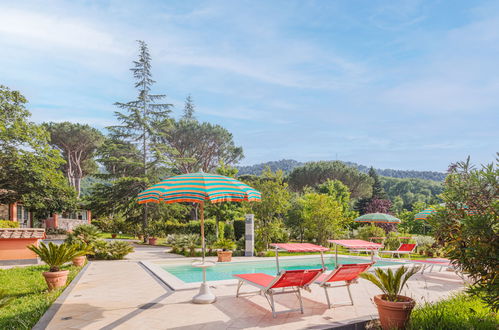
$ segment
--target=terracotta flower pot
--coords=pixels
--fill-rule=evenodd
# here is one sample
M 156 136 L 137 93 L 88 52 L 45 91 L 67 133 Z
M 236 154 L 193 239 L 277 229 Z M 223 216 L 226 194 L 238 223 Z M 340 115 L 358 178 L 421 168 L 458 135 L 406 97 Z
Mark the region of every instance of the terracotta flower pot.
M 64 271 L 52 272 L 43 272 L 43 276 L 44 276 L 48 286 L 48 290 L 51 291 L 65 286 L 67 281 L 67 279 L 69 272 L 68 270 L 62 270 Z
M 374 301 L 377 306 L 380 319 L 381 325 L 384 330 L 393 329 L 405 329 L 407 322 L 409 319 L 411 312 L 415 305 L 415 301 L 411 298 L 404 296 L 398 296 L 399 302 L 393 302 L 382 299 L 386 296 L 384 295 L 378 295 L 374 297 Z
M 137 236 L 139 240 L 143 241 L 144 239 L 144 235 L 139 235 Z
M 232 251 L 217 251 L 218 258 L 218 262 L 230 262 L 232 258 Z
M 156 245 L 157 239 L 158 238 L 152 238 L 152 237 L 148 239 L 149 241 L 149 245 Z
M 79 256 L 72 259 L 73 265 L 77 267 L 81 267 L 84 266 L 86 260 L 86 256 Z
M 111 234 L 111 236 L 114 240 L 117 236 L 117 234 Z

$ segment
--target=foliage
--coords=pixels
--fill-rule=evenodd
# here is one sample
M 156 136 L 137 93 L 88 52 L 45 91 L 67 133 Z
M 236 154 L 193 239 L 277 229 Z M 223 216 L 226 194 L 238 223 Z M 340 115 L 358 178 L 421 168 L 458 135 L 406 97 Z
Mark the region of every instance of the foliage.
M 359 239 L 365 240 L 369 241 L 371 237 L 385 237 L 385 232 L 382 228 L 378 227 L 373 224 L 368 224 L 370 225 L 365 225 L 359 228 L 358 231 L 357 235 Z
M 372 166 L 368 171 L 368 175 L 373 179 L 372 192 L 372 198 L 375 199 L 386 199 L 387 197 L 386 193 L 383 187 L 382 187 L 380 179 L 376 171 Z
M 271 161 L 264 163 L 257 164 L 249 166 L 240 166 L 238 167 L 240 175 L 260 175 L 268 167 L 272 171 L 276 171 L 281 170 L 286 173 L 290 173 L 294 168 L 305 165 L 304 163 L 289 159 L 284 159 L 277 161 Z M 411 178 L 429 180 L 437 181 L 441 182 L 445 179 L 446 173 L 431 171 L 398 170 L 388 169 L 376 169 L 376 172 L 381 176 L 396 178 Z M 345 162 L 345 164 L 353 167 L 364 173 L 368 173 L 369 167 L 350 162 Z
M 46 232 L 47 235 L 67 235 L 68 233 L 68 231 L 62 228 L 46 228 L 45 232 Z
M 186 223 L 182 223 L 174 221 L 161 222 L 157 224 L 161 227 L 161 234 L 166 236 L 170 234 L 195 234 L 199 236 L 201 228 L 200 221 L 193 220 Z M 212 235 L 216 235 L 216 224 L 215 220 L 211 219 L 206 219 L 204 222 L 205 236 Z
M 427 303 L 414 309 L 411 314 L 411 318 L 407 329 L 430 330 L 438 329 L 445 330 L 466 330 L 470 329 L 481 330 L 492 330 L 497 329 L 499 322 L 499 314 L 495 313 L 478 298 L 469 296 L 464 294 L 460 294 L 447 299 L 433 303 Z
M 48 134 L 42 127 L 29 121 L 30 113 L 24 105 L 28 102 L 20 92 L 11 90 L 4 86 L 0 85 L 0 185 L 2 189 L 0 193 L 0 203 L 7 204 L 12 202 L 21 201 L 26 208 L 36 213 L 36 216 L 40 218 L 54 212 L 59 212 L 63 210 L 73 210 L 76 206 L 75 191 L 68 184 L 59 168 L 64 165 L 64 160 L 57 150 L 53 150 L 48 143 Z
M 282 220 L 278 219 L 268 223 L 264 226 L 255 228 L 255 249 L 258 251 L 262 251 L 267 249 L 270 243 L 281 243 L 288 242 L 289 238 L 289 233 Z
M 400 237 L 410 237 L 410 234 L 405 233 L 401 232 L 395 232 L 393 231 L 388 233 L 386 238 L 384 242 L 385 249 L 390 250 L 394 250 L 398 249 L 401 243 L 401 241 Z M 412 239 L 408 240 L 404 239 L 402 243 L 413 243 L 416 242 Z
M 19 222 L 15 221 L 4 220 L 0 220 L 0 228 L 19 228 Z
M 342 205 L 332 197 L 324 194 L 314 193 L 306 193 L 299 202 L 302 204 L 302 209 L 303 225 L 305 229 L 305 237 L 309 240 L 315 241 L 321 245 L 326 245 L 328 239 L 338 238 L 344 229 L 348 219 L 344 217 Z
M 9 304 L 0 309 L 0 329 L 31 329 L 38 321 L 50 306 L 64 290 L 54 290 L 47 293 L 47 285 L 43 277 L 40 273 L 48 270 L 47 265 L 37 265 L 39 266 L 17 267 L 6 269 L 0 269 L 0 282 L 6 296 L 10 300 Z M 68 283 L 72 281 L 80 269 L 76 267 L 67 265 L 62 267 L 63 270 L 69 270 Z
M 368 280 L 374 284 L 383 292 L 385 300 L 393 302 L 397 302 L 404 286 L 410 277 L 411 277 L 419 271 L 419 267 L 409 267 L 401 266 L 394 272 L 391 268 L 383 269 L 380 267 L 375 267 L 373 273 L 369 272 L 365 272 L 359 275 L 364 279 Z
M 172 248 L 172 253 L 179 253 L 183 254 L 185 250 L 188 251 L 188 256 L 196 256 L 195 249 L 200 246 L 200 239 L 199 235 L 193 234 L 169 234 L 166 239 L 166 243 Z M 212 244 L 207 244 L 210 245 Z
M 97 240 L 94 244 L 94 253 L 96 259 L 111 260 L 120 260 L 130 253 L 134 251 L 133 246 L 129 243 L 125 241 L 116 240 L 110 241 L 101 240 Z
M 338 161 L 334 161 L 330 162 L 326 161 L 321 161 L 319 162 L 310 162 L 300 167 L 295 168 L 289 175 L 288 179 L 291 187 L 295 190 L 302 191 L 306 186 L 313 187 L 324 182 L 329 179 L 334 180 L 338 180 L 348 187 L 351 193 L 351 197 L 354 198 L 364 197 L 370 195 L 372 191 L 372 180 L 369 176 L 342 162 Z
M 397 196 L 400 204 L 399 213 L 401 209 L 414 210 L 415 203 L 436 204 L 440 203 L 438 196 L 443 190 L 443 186 L 441 182 L 438 182 L 427 180 L 408 178 L 403 179 L 399 178 L 382 177 L 380 178 L 383 188 L 387 194 L 389 199 L 395 203 Z
M 177 170 L 182 173 L 190 173 L 199 171 L 212 172 L 221 163 L 229 165 L 235 164 L 243 158 L 243 148 L 235 145 L 232 134 L 226 129 L 219 125 L 215 125 L 207 122 L 199 122 L 194 119 L 182 119 L 178 121 L 168 122 L 172 126 L 165 124 L 161 125 L 159 140 L 162 144 L 170 146 L 163 151 L 163 156 L 170 161 Z
M 56 272 L 60 271 L 62 265 L 70 261 L 75 257 L 80 255 L 81 250 L 78 245 L 72 245 L 64 243 L 59 245 L 54 244 L 54 243 L 50 241 L 48 245 L 43 242 L 41 242 L 38 247 L 34 245 L 27 246 L 28 248 L 38 255 L 41 260 L 47 264 L 50 268 L 49 272 Z
M 218 225 L 218 240 L 224 239 L 225 235 L 225 224 L 223 222 L 219 222 Z
M 227 251 L 236 249 L 237 246 L 235 242 L 229 239 L 223 238 L 214 243 L 214 248 L 221 249 L 224 251 Z
M 4 292 L 6 291 L 2 289 L 1 291 L 0 289 L 0 309 L 8 305 L 13 299 L 13 297 L 9 296 Z
M 82 124 L 67 122 L 63 122 L 57 123 L 52 122 L 44 124 L 45 129 L 50 133 L 50 143 L 55 149 L 59 150 L 66 161 L 63 167 L 64 172 L 71 186 L 75 188 L 79 198 L 81 189 L 81 182 L 82 178 L 97 171 L 97 165 L 94 159 L 94 154 L 97 148 L 103 143 L 104 137 L 100 131 L 86 124 Z
M 283 172 L 272 172 L 268 169 L 262 176 L 250 184 L 252 187 L 261 192 L 262 195 L 261 202 L 253 203 L 246 203 L 247 213 L 251 213 L 255 215 L 255 224 L 256 244 L 265 250 L 269 243 L 277 242 L 271 240 L 280 239 L 284 236 L 287 236 L 283 224 L 283 219 L 291 205 L 291 194 L 288 189 L 288 185 L 284 181 L 284 176 Z M 277 226 L 272 224 L 277 222 Z
M 194 120 L 196 119 L 194 115 L 195 110 L 195 106 L 192 98 L 189 94 L 186 98 L 184 106 L 183 114 L 182 119 L 189 120 Z
M 234 235 L 236 240 L 239 240 L 245 236 L 245 219 L 235 219 L 232 224 L 233 224 L 234 231 Z
M 69 233 L 68 237 L 66 238 L 65 243 L 72 244 L 82 244 L 91 245 L 99 238 L 100 230 L 96 226 L 89 224 L 84 224 L 74 228 L 73 232 Z
M 464 272 L 468 274 L 471 283 L 470 292 L 478 295 L 495 310 L 499 310 L 499 277 L 497 271 L 499 267 L 499 158 L 495 163 L 484 165 L 478 169 L 471 165 L 469 159 L 464 162 L 460 162 L 451 166 L 444 185 L 442 197 L 446 205 L 437 209 L 437 213 L 432 215 L 429 220 L 433 227 L 435 236 L 438 242 L 444 245 L 447 257 Z
M 415 215 L 429 206 L 422 202 L 416 202 L 412 207 L 412 211 L 404 210 L 400 212 L 396 215 L 402 222 L 397 226 L 401 230 L 413 234 L 424 234 L 430 232 L 431 228 L 426 220 L 415 219 Z
M 129 216 L 130 212 L 141 213 L 141 217 L 144 231 L 148 224 L 148 205 L 140 206 L 136 204 L 136 195 L 147 187 L 149 183 L 159 181 L 157 169 L 162 160 L 160 154 L 164 151 L 165 147 L 157 142 L 159 126 L 163 125 L 169 121 L 169 117 L 171 104 L 157 103 L 166 97 L 160 94 L 152 94 L 151 90 L 155 82 L 152 78 L 150 53 L 146 43 L 139 40 L 139 56 L 131 69 L 135 81 L 134 85 L 137 90 L 138 94 L 136 99 L 125 103 L 116 101 L 115 105 L 123 112 L 114 112 L 120 124 L 107 128 L 110 132 L 110 141 L 116 141 L 118 145 L 106 147 L 106 151 L 112 151 L 115 160 L 127 157 L 119 152 L 124 150 L 127 154 L 131 151 L 135 157 L 127 165 L 127 169 L 131 164 L 130 173 L 119 173 L 117 182 L 112 182 L 111 190 L 116 190 L 111 194 L 114 198 L 127 205 L 126 210 Z M 135 185 L 128 191 L 123 188 L 123 179 Z M 101 195 L 101 200 L 107 197 Z
M 435 238 L 431 236 L 420 235 L 416 235 L 412 237 L 417 245 L 417 251 L 421 254 L 431 250 L 433 246 L 436 242 Z

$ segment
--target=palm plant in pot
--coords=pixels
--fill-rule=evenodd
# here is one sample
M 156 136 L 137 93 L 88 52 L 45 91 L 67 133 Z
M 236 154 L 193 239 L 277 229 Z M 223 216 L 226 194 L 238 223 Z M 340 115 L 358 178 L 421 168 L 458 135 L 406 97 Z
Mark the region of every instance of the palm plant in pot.
M 377 306 L 381 324 L 383 329 L 404 329 L 410 316 L 410 314 L 415 305 L 414 299 L 400 294 L 408 279 L 419 271 L 419 267 L 407 267 L 403 266 L 394 271 L 389 268 L 385 270 L 381 268 L 375 268 L 374 273 L 367 272 L 360 274 L 360 276 L 376 285 L 384 293 L 374 297 L 374 301 Z
M 72 261 L 74 266 L 79 267 L 80 267 L 84 266 L 86 259 L 87 255 L 94 255 L 94 250 L 93 246 L 83 243 L 78 245 L 77 246 L 78 251 L 76 254 L 73 258 Z
M 218 261 L 219 262 L 230 262 L 232 257 L 232 252 L 236 247 L 236 245 L 232 240 L 223 238 L 214 243 L 214 247 L 221 250 L 217 251 Z
M 43 272 L 49 291 L 65 286 L 69 272 L 68 270 L 61 270 L 62 265 L 68 262 L 72 261 L 72 259 L 80 253 L 79 246 L 77 245 L 72 245 L 65 243 L 58 245 L 51 242 L 47 245 L 42 242 L 39 247 L 32 245 L 27 247 L 38 255 L 41 260 L 49 266 L 49 272 Z

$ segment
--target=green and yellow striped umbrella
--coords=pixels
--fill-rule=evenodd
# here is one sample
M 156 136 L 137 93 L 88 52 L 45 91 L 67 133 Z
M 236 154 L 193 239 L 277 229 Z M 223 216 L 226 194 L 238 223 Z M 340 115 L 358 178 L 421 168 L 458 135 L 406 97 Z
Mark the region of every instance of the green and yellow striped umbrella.
M 175 176 L 160 182 L 141 192 L 138 196 L 139 203 L 146 203 L 153 202 L 158 203 L 162 202 L 167 203 L 184 202 L 203 203 L 207 201 L 214 203 L 232 201 L 232 202 L 251 201 L 260 201 L 261 197 L 260 192 L 237 180 L 229 177 L 201 172 L 197 172 Z
M 425 220 L 431 215 L 437 212 L 434 208 L 430 207 L 430 208 L 425 209 L 422 211 L 416 214 L 414 218 L 416 220 Z
M 363 222 L 382 223 L 399 223 L 402 221 L 401 220 L 389 214 L 381 213 L 370 213 L 361 216 L 353 220 L 353 221 L 358 222 Z
M 140 204 L 153 202 L 154 203 L 160 203 L 191 202 L 200 204 L 201 235 L 202 239 L 203 263 L 205 256 L 204 219 L 204 202 L 216 203 L 223 202 L 261 201 L 261 193 L 247 185 L 235 179 L 229 177 L 201 172 L 197 172 L 175 176 L 162 181 L 141 192 L 138 196 L 138 201 Z

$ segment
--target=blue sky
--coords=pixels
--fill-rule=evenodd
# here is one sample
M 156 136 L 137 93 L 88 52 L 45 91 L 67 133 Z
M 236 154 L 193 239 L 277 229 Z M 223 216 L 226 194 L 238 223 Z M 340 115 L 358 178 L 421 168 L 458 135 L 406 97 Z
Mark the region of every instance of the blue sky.
M 185 96 L 190 93 L 196 102 L 198 119 L 223 125 L 233 133 L 236 143 L 243 146 L 246 155 L 242 165 L 291 157 L 299 161 L 340 159 L 383 168 L 431 170 L 445 171 L 450 162 L 462 160 L 469 154 L 477 164 L 494 160 L 499 142 L 499 2 L 495 1 L 262 1 L 6 1 L 0 3 L 0 83 L 21 91 L 28 97 L 34 121 L 69 121 L 87 123 L 101 129 L 114 123 L 114 101 L 127 101 L 136 97 L 129 69 L 137 54 L 136 39 L 145 40 L 149 45 L 153 60 L 153 74 L 157 82 L 154 92 L 167 94 L 169 102 L 175 104 L 174 115 L 181 113 Z

